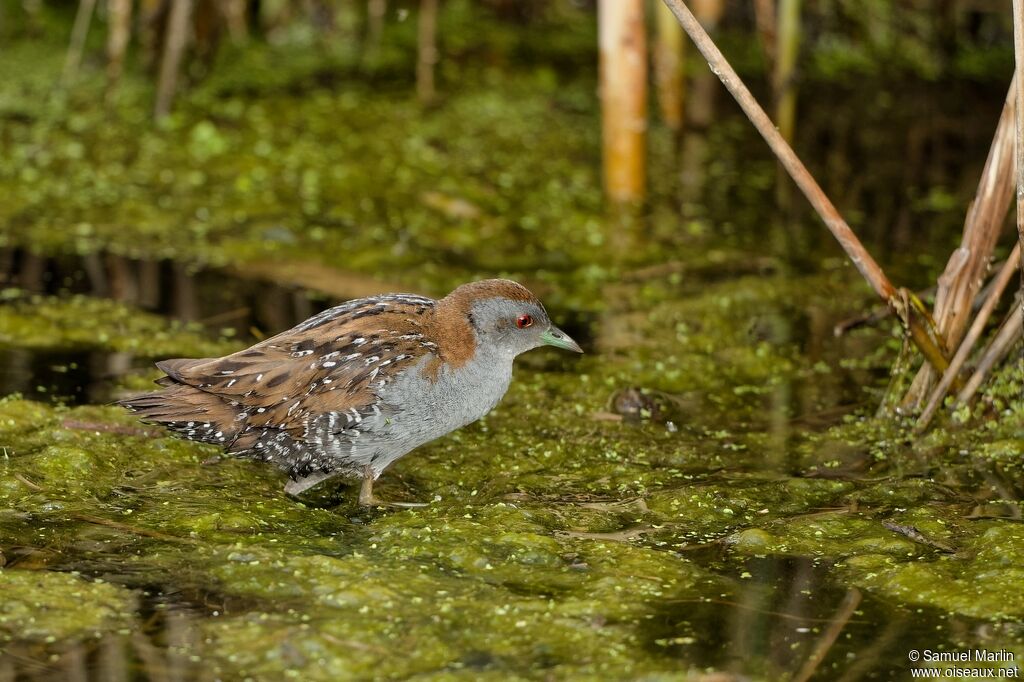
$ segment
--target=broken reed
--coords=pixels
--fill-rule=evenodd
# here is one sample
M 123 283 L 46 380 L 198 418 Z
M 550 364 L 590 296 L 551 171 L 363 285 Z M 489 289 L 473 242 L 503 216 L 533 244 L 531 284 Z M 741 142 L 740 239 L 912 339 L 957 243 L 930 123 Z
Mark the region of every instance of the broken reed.
M 905 406 L 917 407 L 937 377 L 946 376 L 942 390 L 933 392 L 931 400 L 941 402 L 948 388 L 957 384 L 959 368 L 950 369 L 947 348 L 958 347 L 967 329 L 970 311 L 981 287 L 982 275 L 988 267 L 1008 207 L 1007 188 L 1013 148 L 1024 158 L 1024 76 L 1016 75 L 997 130 L 976 199 L 969 209 L 961 248 L 954 253 L 939 283 L 934 319 L 920 300 L 906 289 L 896 289 L 758 103 L 683 0 L 663 0 L 706 59 L 710 68 L 734 98 L 862 275 L 886 304 L 900 319 L 912 340 L 926 360 L 903 402 Z M 1014 342 L 1012 328 L 1018 316 L 1014 313 L 995 340 L 1000 345 L 986 353 L 975 374 L 994 365 L 997 352 L 1004 358 Z M 1014 0 L 1018 73 L 1024 68 L 1024 0 Z M 1024 160 L 1018 164 L 1018 223 L 1020 238 L 1024 239 Z M 927 425 L 930 414 L 926 413 L 919 422 L 919 429 Z M 1011 134 L 1013 120 L 1017 120 L 1019 132 L 1015 137 Z M 1024 259 L 1018 247 L 1014 260 Z M 982 311 L 991 314 L 991 306 L 983 306 Z M 969 346 L 962 351 L 965 359 L 970 350 Z M 1017 97 L 1021 98 L 1019 107 L 1013 104 Z M 984 319 L 976 327 L 983 328 Z

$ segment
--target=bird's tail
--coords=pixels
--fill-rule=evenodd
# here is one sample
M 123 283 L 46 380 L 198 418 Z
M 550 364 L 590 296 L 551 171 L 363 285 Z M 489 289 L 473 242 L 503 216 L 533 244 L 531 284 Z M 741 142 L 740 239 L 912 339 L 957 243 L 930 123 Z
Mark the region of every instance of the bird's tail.
M 156 392 L 129 397 L 115 403 L 137 413 L 143 421 L 162 425 L 188 439 L 227 446 L 235 440 L 244 422 L 236 419 L 242 412 L 241 408 L 217 396 L 184 384 L 172 383 L 169 387 Z

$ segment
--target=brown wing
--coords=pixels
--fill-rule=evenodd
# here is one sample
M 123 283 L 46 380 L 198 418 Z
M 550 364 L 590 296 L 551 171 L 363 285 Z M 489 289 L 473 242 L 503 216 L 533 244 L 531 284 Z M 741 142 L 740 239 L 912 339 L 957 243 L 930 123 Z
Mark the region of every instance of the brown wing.
M 242 409 L 236 418 L 243 427 L 284 429 L 295 439 L 303 439 L 307 420 L 320 414 L 335 412 L 360 413 L 376 404 L 378 389 L 399 372 L 436 347 L 427 334 L 427 320 L 434 301 L 417 296 L 393 295 L 355 301 L 328 310 L 287 331 L 244 350 L 222 358 L 199 360 L 171 360 L 157 364 L 174 382 L 185 384 L 217 396 Z

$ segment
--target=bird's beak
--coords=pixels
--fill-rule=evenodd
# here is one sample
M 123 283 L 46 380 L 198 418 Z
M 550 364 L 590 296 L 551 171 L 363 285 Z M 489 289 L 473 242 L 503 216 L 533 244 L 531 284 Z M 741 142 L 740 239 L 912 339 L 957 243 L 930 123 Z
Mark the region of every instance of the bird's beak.
M 564 332 L 553 325 L 551 325 L 540 337 L 544 344 L 550 345 L 558 348 L 573 351 L 579 353 L 583 353 L 582 348 L 570 337 Z

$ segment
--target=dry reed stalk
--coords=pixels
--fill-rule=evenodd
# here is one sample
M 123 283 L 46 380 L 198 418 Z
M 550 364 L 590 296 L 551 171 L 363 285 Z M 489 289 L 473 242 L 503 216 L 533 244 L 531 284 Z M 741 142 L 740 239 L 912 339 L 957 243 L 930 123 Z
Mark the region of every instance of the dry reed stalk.
M 598 0 L 600 65 L 600 92 L 602 116 L 603 160 L 605 190 L 608 198 L 617 203 L 627 203 L 641 200 L 644 196 L 646 180 L 647 74 L 646 43 L 643 0 Z
M 108 0 L 108 20 L 107 59 L 108 97 L 113 96 L 116 92 L 123 70 L 123 66 L 131 31 L 132 0 Z
M 945 372 L 933 391 L 927 405 L 918 420 L 915 427 L 918 432 L 923 431 L 928 425 L 981 335 L 1002 294 L 1018 266 L 1021 248 L 1019 242 L 1010 257 L 1006 260 L 995 280 L 991 292 L 976 317 Z
M 164 50 L 161 66 L 154 114 L 157 119 L 162 118 L 169 113 L 175 94 L 180 69 L 188 39 L 189 26 L 192 8 L 192 0 L 173 0 L 164 45 Z
M 662 0 L 669 6 L 684 29 L 707 60 L 710 67 L 733 96 L 797 185 L 801 190 L 858 270 L 878 294 L 899 316 L 909 331 L 914 342 L 928 360 L 942 372 L 948 364 L 941 348 L 935 343 L 928 319 L 917 314 L 908 301 L 913 301 L 904 290 L 898 291 L 866 249 L 786 141 L 700 24 L 682 0 Z
M 776 56 L 777 24 L 775 0 L 754 0 L 753 5 L 757 32 L 770 70 L 774 71 Z
M 1015 91 L 1016 107 L 1015 125 L 1016 139 L 1016 200 L 1017 210 L 1016 221 L 1018 236 L 1018 244 L 1022 246 L 1019 252 L 1021 281 L 1020 286 L 1021 295 L 1019 301 L 1022 312 L 1024 312 L 1024 0 L 1013 0 L 1012 6 L 1013 10 L 1015 65 L 1015 77 L 1016 87 Z
M 656 9 L 657 36 L 653 53 L 655 78 L 659 106 L 662 118 L 668 128 L 677 133 L 682 130 L 684 121 L 685 73 L 685 50 L 684 33 L 667 6 L 659 4 Z
M 379 50 L 387 8 L 387 0 L 368 0 L 367 5 L 367 51 L 374 54 Z
M 836 323 L 833 331 L 835 336 L 841 336 L 858 327 L 876 324 L 890 316 L 893 311 L 885 306 L 877 306 L 871 310 L 846 319 Z M 977 296 L 972 307 L 972 314 L 979 310 L 991 294 L 995 283 L 993 278 L 986 283 Z M 937 287 L 933 286 L 914 293 L 921 300 L 934 296 Z M 1005 259 L 994 263 L 989 271 L 999 273 L 1006 263 Z
M 156 72 L 159 65 L 159 51 L 162 44 L 162 36 L 163 16 L 161 0 L 138 0 L 136 35 L 136 40 L 140 47 L 140 51 L 144 68 L 148 71 Z
M 424 104 L 431 104 L 436 99 L 435 76 L 435 67 L 438 60 L 437 40 L 436 36 L 437 26 L 438 0 L 421 0 L 418 18 L 418 55 L 416 73 L 416 88 L 419 101 Z
M 1014 156 L 1014 124 L 1016 107 L 1014 103 L 1016 77 L 1010 87 L 975 197 L 968 210 L 960 247 L 953 252 L 943 273 L 939 278 L 934 313 L 936 326 L 948 348 L 958 347 L 968 325 L 973 303 L 984 281 L 984 274 L 999 236 L 1012 197 Z M 907 409 L 916 409 L 924 399 L 938 374 L 926 365 L 919 370 L 901 405 Z
M 974 372 L 957 396 L 956 407 L 965 404 L 971 400 L 992 368 L 1004 358 L 1012 348 L 1024 335 L 1024 306 L 1014 305 L 995 337 L 982 354 Z
M 70 42 L 62 75 L 62 80 L 66 85 L 76 76 L 81 60 L 89 27 L 96 5 L 96 0 L 80 0 L 73 26 Z
M 773 85 L 776 107 L 776 121 L 779 131 L 785 139 L 791 141 L 795 130 L 796 100 L 795 70 L 800 41 L 800 0 L 780 0 L 778 8 L 776 56 L 773 74 Z
M 228 30 L 231 41 L 238 43 L 246 41 L 248 37 L 247 8 L 247 4 L 246 0 L 225 0 L 218 4 Z

